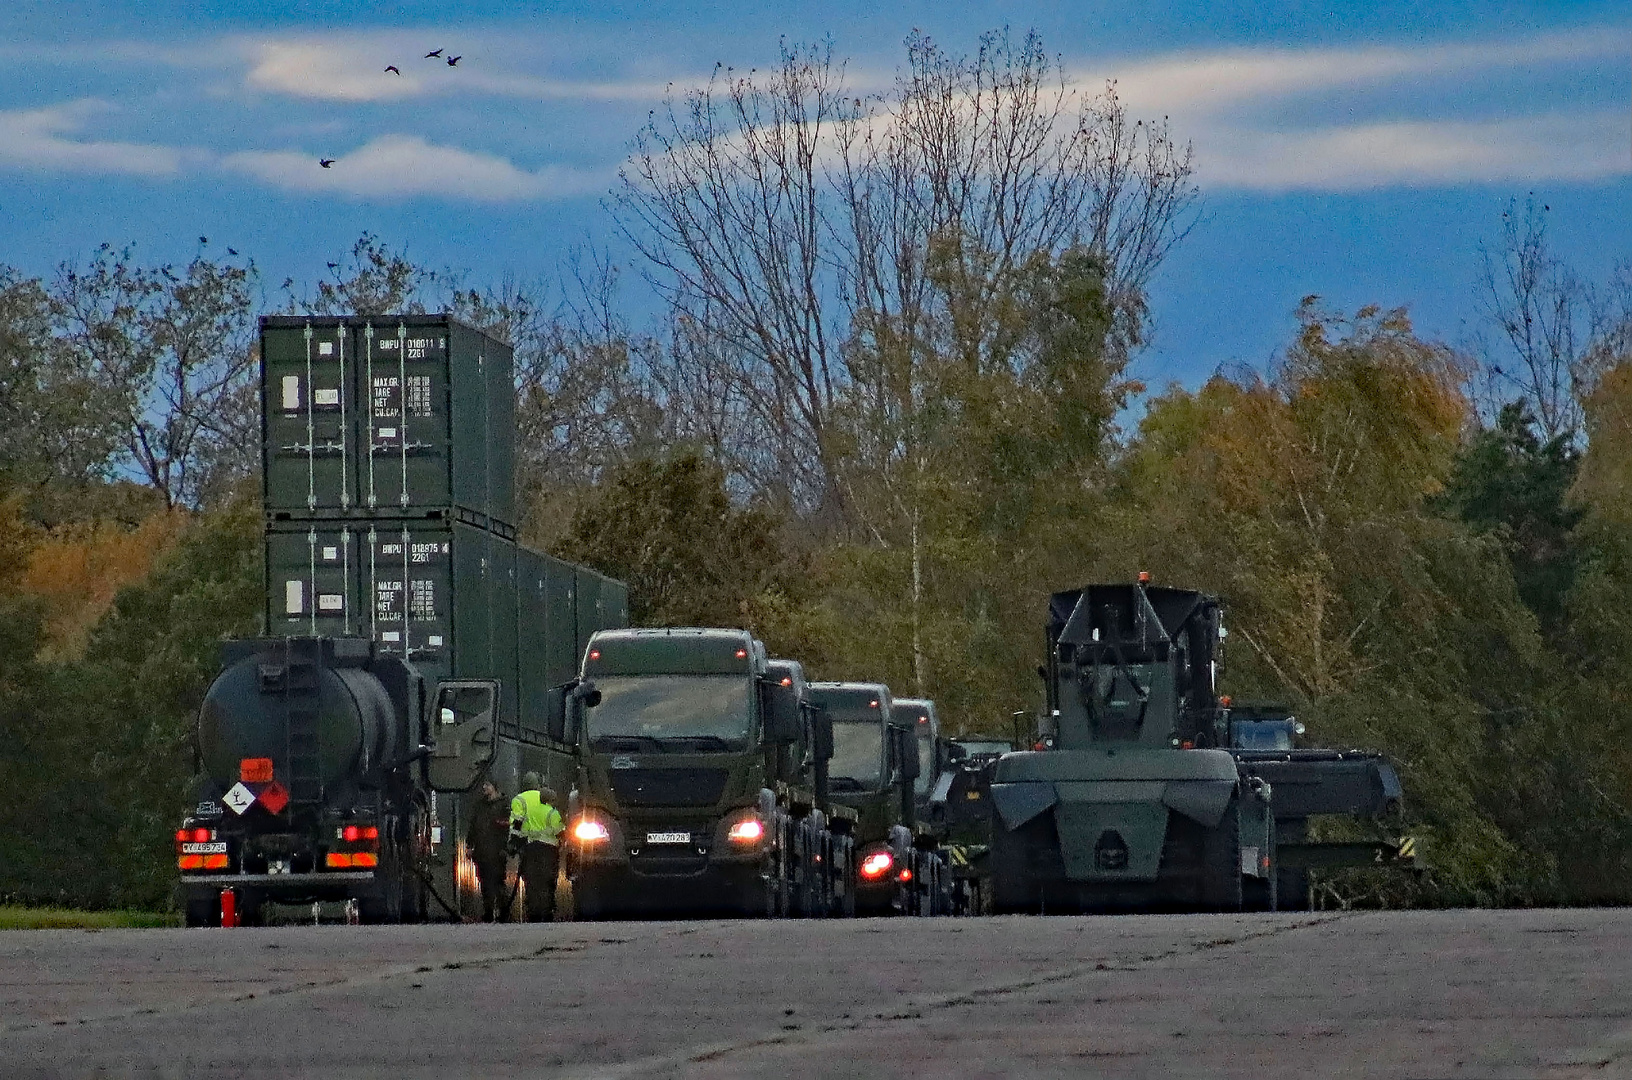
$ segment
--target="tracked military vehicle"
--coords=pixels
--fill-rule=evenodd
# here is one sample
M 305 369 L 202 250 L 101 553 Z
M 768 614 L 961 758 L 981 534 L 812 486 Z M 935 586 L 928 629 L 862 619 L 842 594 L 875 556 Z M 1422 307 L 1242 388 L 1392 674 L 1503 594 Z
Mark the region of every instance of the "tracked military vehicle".
M 1269 783 L 1240 773 L 1234 756 L 1226 749 L 1210 747 L 1222 718 L 1215 683 L 1221 633 L 1219 600 L 1198 592 L 1152 586 L 1144 582 L 1095 586 L 1053 594 L 1050 600 L 1045 668 L 1050 749 L 1007 754 L 998 760 L 990 789 L 994 812 L 991 858 L 996 911 L 1240 910 L 1245 881 L 1266 883 L 1274 907 L 1274 820 Z

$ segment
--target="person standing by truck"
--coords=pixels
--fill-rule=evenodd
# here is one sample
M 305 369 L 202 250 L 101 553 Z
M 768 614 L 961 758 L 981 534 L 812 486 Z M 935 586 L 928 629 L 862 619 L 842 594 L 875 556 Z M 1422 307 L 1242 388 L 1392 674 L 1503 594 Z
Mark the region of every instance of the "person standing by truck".
M 509 822 L 505 798 L 490 779 L 483 782 L 473 807 L 466 838 L 470 857 L 475 868 L 481 892 L 484 922 L 503 921 L 509 914 L 505 907 L 507 861 L 507 837 Z
M 553 790 L 543 786 L 539 773 L 530 771 L 523 775 L 523 791 L 511 801 L 510 834 L 520 846 L 520 876 L 525 885 L 526 920 L 530 922 L 547 922 L 553 919 L 556 881 L 559 863 L 559 841 L 564 828 L 562 816 L 554 804 L 558 797 Z

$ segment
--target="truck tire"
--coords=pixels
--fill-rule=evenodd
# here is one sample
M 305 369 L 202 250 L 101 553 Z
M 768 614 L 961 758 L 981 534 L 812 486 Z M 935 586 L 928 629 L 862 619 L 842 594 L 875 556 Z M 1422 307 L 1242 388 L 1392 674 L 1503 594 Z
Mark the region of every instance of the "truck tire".
M 1238 803 L 1232 796 L 1218 825 L 1203 832 L 1198 900 L 1203 910 L 1222 912 L 1240 912 L 1243 904 Z
M 370 925 L 399 923 L 403 921 L 405 899 L 410 887 L 404 876 L 404 861 L 398 845 L 382 845 L 380 864 L 375 875 L 374 892 L 357 898 L 360 921 Z

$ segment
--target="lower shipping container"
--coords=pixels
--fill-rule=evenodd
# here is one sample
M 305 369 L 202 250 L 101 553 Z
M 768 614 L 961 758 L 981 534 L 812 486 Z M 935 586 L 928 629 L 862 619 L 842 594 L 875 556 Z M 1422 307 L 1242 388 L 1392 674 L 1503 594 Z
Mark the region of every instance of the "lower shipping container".
M 266 531 L 267 629 L 274 636 L 366 636 L 413 663 L 429 680 L 494 678 L 501 683 L 500 724 L 512 734 L 541 737 L 546 725 L 548 689 L 573 679 L 588 639 L 596 630 L 627 625 L 627 592 L 622 583 L 521 546 L 500 535 L 461 522 L 365 521 L 272 521 Z

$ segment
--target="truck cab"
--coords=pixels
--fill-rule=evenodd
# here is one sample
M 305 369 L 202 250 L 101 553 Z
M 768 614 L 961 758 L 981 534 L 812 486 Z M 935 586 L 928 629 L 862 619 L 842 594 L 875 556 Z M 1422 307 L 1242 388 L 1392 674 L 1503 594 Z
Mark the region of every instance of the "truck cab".
M 943 914 L 948 908 L 947 876 L 933 834 L 917 825 L 915 784 L 920 775 L 920 749 L 916 731 L 896 722 L 894 703 L 888 687 L 879 683 L 819 682 L 810 684 L 811 698 L 827 712 L 833 731 L 833 754 L 829 765 L 832 802 L 856 813 L 857 907 L 862 913 Z
M 790 846 L 797 832 L 791 824 L 815 811 L 815 794 L 800 782 L 810 773 L 811 722 L 785 672 L 774 678 L 763 644 L 741 629 L 672 628 L 602 631 L 589 639 L 570 721 L 581 756 L 576 790 L 570 800 L 566 855 L 579 916 L 712 910 L 771 915 L 789 912 L 800 877 Z

